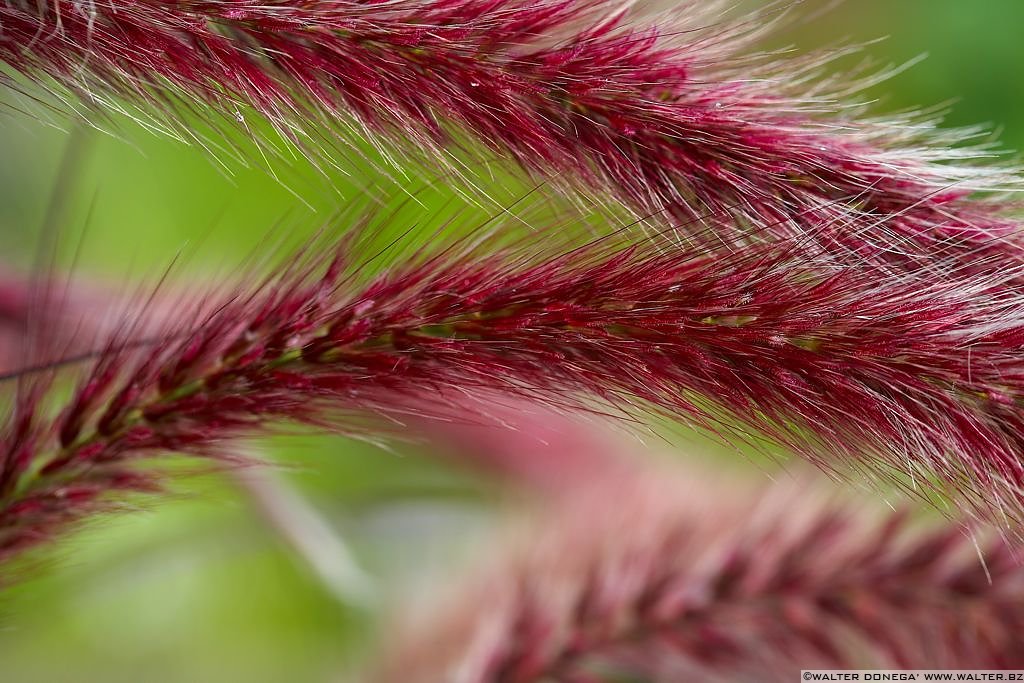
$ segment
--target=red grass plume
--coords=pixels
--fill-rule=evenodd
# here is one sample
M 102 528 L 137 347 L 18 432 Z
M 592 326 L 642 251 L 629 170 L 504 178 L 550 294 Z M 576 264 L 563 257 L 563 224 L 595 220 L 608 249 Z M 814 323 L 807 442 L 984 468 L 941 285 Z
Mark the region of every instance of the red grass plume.
M 332 260 L 306 254 L 257 286 L 203 296 L 190 313 L 187 301 L 164 324 L 155 344 L 138 339 L 143 320 L 109 333 L 95 362 L 54 416 L 48 410 L 44 377 L 23 376 L 9 423 L 0 437 L 0 553 L 38 539 L 37 515 L 59 506 L 63 514 L 85 506 L 105 485 L 134 483 L 136 458 L 167 451 L 218 457 L 232 438 L 265 431 L 269 423 L 284 419 L 341 430 L 378 429 L 365 417 L 451 410 L 441 392 L 505 391 L 563 405 L 594 405 L 594 400 L 625 409 L 649 409 L 699 422 L 741 439 L 753 428 L 828 467 L 864 469 L 886 477 L 905 475 L 904 484 L 957 492 L 964 507 L 1018 521 L 1024 508 L 1024 483 L 1020 300 L 997 281 L 970 290 L 961 283 L 878 280 L 873 269 L 831 265 L 831 270 L 768 244 L 724 255 L 686 250 L 655 238 L 636 244 L 612 236 L 569 251 L 550 253 L 529 245 L 495 247 L 497 232 L 397 261 L 375 277 L 343 247 Z M 78 489 L 78 484 L 95 479 L 97 489 Z
M 848 101 L 857 79 L 821 75 L 822 57 L 774 60 L 749 50 L 771 23 L 768 14 L 729 20 L 716 3 L 685 2 L 656 17 L 631 12 L 612 0 L 333 0 L 261 2 L 230 0 L 121 1 L 117 0 L 0 2 L 0 59 L 37 83 L 56 81 L 93 103 L 115 104 L 111 96 L 139 104 L 190 139 L 197 135 L 179 113 L 216 110 L 244 123 L 249 108 L 268 118 L 284 136 L 315 148 L 324 138 L 320 124 L 381 137 L 411 154 L 459 167 L 451 142 L 464 133 L 544 179 L 620 199 L 646 216 L 665 210 L 680 224 L 706 214 L 724 218 L 713 239 L 744 243 L 764 232 L 800 238 L 809 232 L 839 252 L 915 269 L 997 270 L 1020 262 L 1021 246 L 1013 204 L 993 190 L 1020 187 L 1016 177 L 1004 169 L 968 163 L 988 152 L 960 147 L 961 134 L 936 132 L 930 120 L 870 118 Z M 202 143 L 223 148 L 223 139 Z
M 875 514 L 836 499 L 818 480 L 791 481 L 762 490 L 733 481 L 637 468 L 630 476 L 592 477 L 579 483 L 552 513 L 520 528 L 523 539 L 495 550 L 480 576 L 458 578 L 436 603 L 412 619 L 406 606 L 372 681 L 479 683 L 639 680 L 792 681 L 805 668 L 1009 668 L 1024 666 L 1021 631 L 1024 626 L 1024 571 L 1011 545 L 982 533 L 977 545 L 957 523 L 915 523 L 904 513 Z

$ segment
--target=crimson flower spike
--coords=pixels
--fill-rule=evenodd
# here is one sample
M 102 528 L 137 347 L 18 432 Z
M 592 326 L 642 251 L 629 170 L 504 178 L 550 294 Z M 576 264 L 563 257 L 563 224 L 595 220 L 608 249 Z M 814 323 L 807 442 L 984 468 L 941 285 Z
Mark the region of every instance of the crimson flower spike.
M 551 513 L 518 529 L 524 538 L 502 541 L 478 576 L 460 577 L 441 598 L 411 619 L 407 606 L 390 634 L 379 668 L 365 679 L 377 683 L 513 683 L 640 680 L 665 683 L 686 680 L 786 682 L 807 668 L 1018 668 L 1024 665 L 1020 636 L 1024 623 L 1024 571 L 1015 548 L 1002 539 L 952 523 L 915 524 L 906 512 L 881 514 L 849 504 L 809 477 L 763 489 L 718 478 L 638 468 L 630 476 L 588 479 Z
M 184 304 L 163 321 L 160 344 L 142 343 L 129 325 L 108 334 L 97 359 L 55 417 L 47 413 L 42 377 L 23 378 L 11 420 L 0 436 L 0 555 L 39 540 L 37 516 L 79 501 L 84 511 L 105 486 L 135 485 L 134 459 L 168 451 L 218 458 L 231 438 L 261 433 L 279 419 L 356 432 L 381 428 L 365 418 L 458 409 L 442 400 L 445 392 L 497 391 L 569 406 L 609 405 L 630 410 L 650 409 L 697 422 L 742 439 L 751 428 L 827 467 L 853 466 L 886 477 L 905 476 L 923 493 L 936 490 L 959 494 L 961 506 L 1012 524 L 1024 519 L 1024 323 L 1021 298 L 997 279 L 967 287 L 963 282 L 878 279 L 875 269 L 823 264 L 773 244 L 752 245 L 725 255 L 685 249 L 657 237 L 638 242 L 621 233 L 566 251 L 542 251 L 533 235 L 519 242 L 493 225 L 492 231 L 406 257 L 382 253 L 392 264 L 370 278 L 370 261 L 350 261 L 352 247 L 310 248 L 261 284 L 201 297 L 192 315 Z M 153 339 L 153 324 L 139 321 L 147 339 Z
M 970 163 L 990 153 L 960 145 L 972 132 L 938 132 L 933 121 L 912 117 L 870 118 L 848 100 L 859 84 L 849 76 L 823 76 L 822 64 L 838 54 L 778 60 L 749 50 L 772 23 L 769 13 L 731 20 L 716 2 L 684 2 L 656 18 L 639 16 L 618 0 L 328 0 L 263 2 L 240 0 L 41 0 L 0 2 L 0 59 L 32 81 L 61 83 L 93 104 L 128 99 L 156 116 L 153 123 L 196 137 L 178 113 L 215 110 L 244 123 L 248 107 L 268 118 L 285 137 L 316 148 L 325 123 L 341 135 L 354 129 L 457 168 L 452 141 L 466 134 L 546 180 L 620 200 L 646 216 L 665 210 L 680 224 L 702 215 L 726 216 L 713 238 L 735 245 L 768 227 L 779 237 L 813 233 L 838 252 L 910 269 L 998 271 L 1019 264 L 1022 254 L 1014 205 L 1000 191 L 1021 186 L 1012 170 Z

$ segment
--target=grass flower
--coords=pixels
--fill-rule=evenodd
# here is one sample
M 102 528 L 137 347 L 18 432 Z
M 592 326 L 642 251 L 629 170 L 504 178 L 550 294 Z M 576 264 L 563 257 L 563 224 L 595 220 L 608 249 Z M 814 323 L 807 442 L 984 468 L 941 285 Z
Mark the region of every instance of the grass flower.
M 106 487 L 150 486 L 133 463 L 142 456 L 168 451 L 220 458 L 236 437 L 259 434 L 280 420 L 357 433 L 381 429 L 368 416 L 401 421 L 403 414 L 437 414 L 459 408 L 440 393 L 500 392 L 567 406 L 609 405 L 630 410 L 654 410 L 746 439 L 751 428 L 831 469 L 867 471 L 930 491 L 956 492 L 963 507 L 1012 522 L 1021 519 L 1022 450 L 1020 301 L 997 282 L 970 291 L 958 282 L 878 281 L 872 268 L 833 265 L 830 272 L 781 246 L 757 245 L 727 255 L 690 250 L 654 237 L 638 242 L 625 233 L 573 248 L 537 247 L 532 236 L 517 242 L 498 228 L 393 261 L 374 276 L 349 237 L 338 247 L 306 249 L 260 283 L 184 301 L 156 328 L 141 317 L 108 333 L 92 366 L 54 415 L 48 409 L 47 373 L 22 375 L 8 424 L 0 439 L 1 549 L 17 548 L 37 537 L 36 515 L 87 509 Z M 139 342 L 140 328 L 160 343 Z
M 1024 619 L 1024 574 L 1012 544 L 981 532 L 971 538 L 958 523 L 915 523 L 905 512 L 881 514 L 842 501 L 812 478 L 798 478 L 763 489 L 723 478 L 637 467 L 630 475 L 594 476 L 571 490 L 549 514 L 518 527 L 521 537 L 493 551 L 480 575 L 456 579 L 433 606 L 412 617 L 406 604 L 388 642 L 386 657 L 369 680 L 378 682 L 521 683 L 540 681 L 790 681 L 806 668 L 1010 668 L 1024 665 L 1019 646 Z
M 1000 190 L 1020 188 L 1018 177 L 1005 168 L 970 163 L 990 152 L 961 146 L 963 134 L 936 131 L 933 122 L 912 117 L 880 119 L 849 103 L 859 79 L 822 72 L 829 56 L 779 59 L 758 54 L 752 47 L 772 23 L 770 13 L 731 19 L 717 3 L 686 2 L 661 15 L 645 16 L 611 0 L 326 0 L 266 3 L 229 0 L 30 2 L 0 2 L 0 59 L 34 82 L 61 84 L 90 104 L 135 103 L 155 118 L 150 123 L 198 139 L 182 112 L 220 112 L 252 129 L 246 118 L 251 109 L 270 120 L 282 135 L 311 149 L 330 144 L 322 133 L 325 124 L 347 141 L 366 134 L 388 149 L 399 147 L 406 155 L 459 168 L 458 140 L 467 136 L 543 179 L 604 199 L 617 198 L 646 216 L 664 211 L 680 224 L 708 215 L 723 218 L 715 233 L 686 235 L 736 245 L 765 233 L 800 240 L 812 234 L 836 253 L 938 276 L 946 270 L 996 272 L 1020 262 L 1019 213 Z M 226 144 L 217 136 L 201 143 L 214 149 Z

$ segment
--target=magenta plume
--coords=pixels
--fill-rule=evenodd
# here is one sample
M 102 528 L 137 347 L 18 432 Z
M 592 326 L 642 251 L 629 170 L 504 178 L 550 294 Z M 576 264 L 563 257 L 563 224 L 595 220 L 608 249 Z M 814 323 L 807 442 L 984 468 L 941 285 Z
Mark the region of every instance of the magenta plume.
M 879 280 L 872 268 L 838 267 L 824 275 L 820 266 L 769 246 L 750 247 L 727 256 L 688 251 L 653 239 L 633 245 L 608 238 L 552 256 L 526 244 L 493 249 L 494 235 L 399 260 L 373 277 L 348 248 L 316 250 L 339 255 L 332 260 L 301 255 L 261 285 L 204 299 L 192 312 L 184 300 L 164 322 L 161 344 L 139 343 L 131 326 L 109 333 L 93 366 L 54 417 L 49 415 L 41 378 L 23 378 L 0 451 L 0 550 L 37 540 L 37 514 L 72 515 L 106 487 L 136 484 L 134 460 L 170 451 L 220 459 L 234 437 L 261 433 L 280 419 L 351 431 L 383 428 L 366 418 L 461 411 L 463 404 L 444 405 L 443 392 L 507 392 L 552 403 L 650 410 L 708 425 L 741 438 L 751 426 L 828 468 L 869 470 L 887 478 L 900 473 L 926 493 L 933 487 L 960 495 L 963 506 L 991 516 L 1021 520 L 1024 482 L 1020 302 L 997 282 L 970 290 L 960 283 Z
M 219 458 L 234 437 L 263 433 L 280 419 L 357 432 L 381 428 L 365 418 L 447 410 L 443 392 L 503 392 L 563 405 L 650 409 L 701 423 L 741 439 L 750 427 L 830 468 L 870 470 L 884 477 L 903 476 L 925 492 L 933 488 L 960 494 L 963 507 L 1014 520 L 1024 518 L 1024 484 L 1020 301 L 997 281 L 970 289 L 962 283 L 879 280 L 872 268 L 836 267 L 825 275 L 820 265 L 770 245 L 751 246 L 727 255 L 691 251 L 653 239 L 633 245 L 605 238 L 567 252 L 546 255 L 528 244 L 497 248 L 491 234 L 400 260 L 374 277 L 345 248 L 319 250 L 339 254 L 329 262 L 306 253 L 258 286 L 207 295 L 192 307 L 187 301 L 162 325 L 156 345 L 137 338 L 143 322 L 115 329 L 100 346 L 98 358 L 54 417 L 49 414 L 41 380 L 24 376 L 10 421 L 0 437 L 0 528 L 4 529 L 1 548 L 28 542 L 10 529 L 31 529 L 33 515 L 64 505 L 82 477 L 108 482 L 133 481 L 135 459 L 167 451 Z
M 48 414 L 44 377 L 24 376 L 0 445 L 0 549 L 36 539 L 36 513 L 74 514 L 75 503 L 139 477 L 131 463 L 143 456 L 173 452 L 220 458 L 233 437 L 261 433 L 281 419 L 351 432 L 384 427 L 366 418 L 462 410 L 461 405 L 444 405 L 443 392 L 504 392 L 577 407 L 653 410 L 715 427 L 739 438 L 751 427 L 829 468 L 850 465 L 888 477 L 901 473 L 927 494 L 932 487 L 958 494 L 967 508 L 1017 521 L 1024 516 L 1024 482 L 1020 300 L 997 281 L 970 289 L 962 283 L 880 279 L 872 268 L 819 264 L 767 244 L 724 255 L 690 251 L 654 238 L 637 244 L 609 237 L 565 252 L 540 252 L 531 237 L 516 245 L 494 232 L 396 261 L 372 277 L 350 247 L 318 248 L 334 259 L 298 255 L 261 285 L 219 295 L 213 290 L 193 307 L 183 299 L 157 328 L 133 313 L 133 323 L 108 332 L 92 368 L 54 417 Z M 97 477 L 96 488 L 76 488 Z
M 59 82 L 92 104 L 125 97 L 195 137 L 175 112 L 216 110 L 243 121 L 248 107 L 265 116 L 286 136 L 305 145 L 324 138 L 316 128 L 325 122 L 340 134 L 350 129 L 385 138 L 409 153 L 457 167 L 451 142 L 464 133 L 542 178 L 620 199 L 646 216 L 666 210 L 680 224 L 705 214 L 723 218 L 713 239 L 744 243 L 766 230 L 776 237 L 815 235 L 840 253 L 916 269 L 997 271 L 1020 262 L 1021 248 L 1013 205 L 998 190 L 1019 187 L 1018 179 L 1005 169 L 968 163 L 988 151 L 963 148 L 961 134 L 937 132 L 929 121 L 870 118 L 848 102 L 855 80 L 821 75 L 821 58 L 768 59 L 748 50 L 770 23 L 768 15 L 728 20 L 716 3 L 686 2 L 655 18 L 635 15 L 613 0 L 331 0 L 263 2 L 217 0 L 133 1 L 114 0 L 18 2 L 0 2 L 0 59 L 35 82 Z
M 764 491 L 719 479 L 640 471 L 629 477 L 590 480 L 559 511 L 524 527 L 521 542 L 495 551 L 480 576 L 458 578 L 431 608 L 411 619 L 406 608 L 380 668 L 368 679 L 377 682 L 519 683 L 639 680 L 665 683 L 689 680 L 791 682 L 806 668 L 1018 668 L 1024 664 L 1020 633 L 1024 625 L 1024 571 L 1012 547 L 995 537 L 975 541 L 957 524 L 914 524 L 906 514 L 878 515 L 835 499 L 816 480 L 790 481 Z

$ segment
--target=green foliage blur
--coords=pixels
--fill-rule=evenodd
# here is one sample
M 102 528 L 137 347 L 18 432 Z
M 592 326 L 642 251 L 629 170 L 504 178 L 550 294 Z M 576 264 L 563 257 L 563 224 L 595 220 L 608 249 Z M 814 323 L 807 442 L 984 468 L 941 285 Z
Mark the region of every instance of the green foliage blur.
M 498 491 L 485 479 L 408 446 L 387 450 L 351 439 L 304 436 L 277 438 L 265 454 L 284 465 L 278 476 L 296 486 L 351 546 L 362 567 L 380 579 L 382 603 L 372 608 L 337 599 L 279 539 L 229 480 L 213 477 L 187 480 L 171 501 L 91 525 L 46 558 L 27 580 L 0 593 L 0 680 L 4 683 L 184 683 L 341 681 L 380 641 L 377 613 L 451 573 L 475 537 L 482 535 Z M 271 163 L 274 173 L 226 160 L 221 167 L 200 150 L 118 120 L 116 135 L 88 135 L 86 156 L 59 197 L 51 194 L 71 134 L 67 120 L 44 122 L 18 111 L 17 99 L 6 93 L 0 111 L 0 251 L 7 263 L 31 264 L 39 246 L 38 232 L 49 210 L 61 219 L 61 255 L 81 272 L 115 283 L 150 278 L 178 256 L 206 275 L 231 271 L 280 221 L 301 238 L 324 224 L 340 207 L 376 186 L 397 197 L 403 178 L 392 185 L 364 160 L 319 176 L 301 158 Z M 1024 3 L 1014 0 L 850 0 L 820 15 L 826 0 L 809 0 L 796 10 L 812 19 L 787 28 L 778 42 L 804 50 L 845 40 L 860 43 L 887 36 L 863 52 L 883 64 L 901 64 L 927 52 L 927 59 L 871 90 L 879 113 L 950 103 L 949 125 L 985 124 L 998 131 L 1004 149 L 1024 150 Z M 442 185 L 409 212 L 436 213 L 450 200 Z M 507 197 L 528 186 L 503 175 L 492 180 Z

